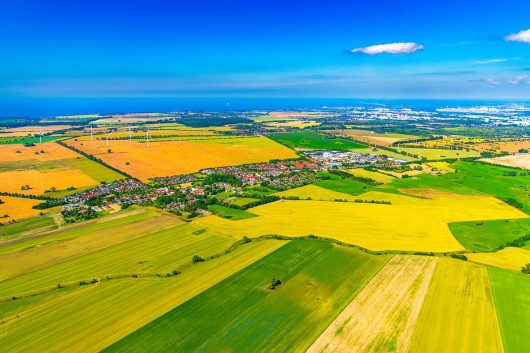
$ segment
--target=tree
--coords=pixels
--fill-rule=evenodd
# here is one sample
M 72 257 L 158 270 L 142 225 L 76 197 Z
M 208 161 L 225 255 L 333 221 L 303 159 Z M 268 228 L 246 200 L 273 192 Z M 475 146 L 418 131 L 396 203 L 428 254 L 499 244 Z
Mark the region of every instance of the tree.
M 521 268 L 521 271 L 525 274 L 530 274 L 530 263 L 527 264 Z
M 269 288 L 271 290 L 273 290 L 277 287 L 282 284 L 281 280 L 277 278 L 273 278 L 271 281 L 271 285 L 270 283 Z
M 202 257 L 198 255 L 194 255 L 192 259 L 193 264 L 194 263 L 197 263 L 205 261 Z

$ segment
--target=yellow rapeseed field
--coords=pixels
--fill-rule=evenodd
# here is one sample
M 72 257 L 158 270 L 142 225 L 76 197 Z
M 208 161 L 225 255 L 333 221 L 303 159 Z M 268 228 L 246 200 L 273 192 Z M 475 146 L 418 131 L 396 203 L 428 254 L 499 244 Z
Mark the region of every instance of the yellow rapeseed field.
M 248 211 L 260 216 L 236 221 L 213 216 L 197 219 L 194 223 L 230 236 L 239 237 L 247 236 L 254 237 L 269 234 L 275 234 L 289 236 L 305 236 L 310 234 L 337 239 L 348 243 L 355 244 L 374 250 L 436 251 L 440 252 L 464 250 L 461 244 L 456 241 L 448 227 L 448 223 L 475 220 L 522 218 L 527 217 L 524 213 L 493 197 L 487 196 L 444 194 L 433 194 L 431 199 L 427 199 L 377 192 L 369 192 L 357 197 L 361 199 L 390 201 L 392 205 L 348 202 L 318 201 L 298 201 L 282 200 L 253 208 Z
M 274 159 L 280 159 L 297 158 L 295 152 L 265 137 L 237 137 L 229 139 L 173 141 L 142 143 L 124 140 L 109 141 L 108 147 L 105 141 L 96 140 L 92 141 L 67 140 L 66 143 L 98 158 L 112 166 L 144 181 L 154 177 L 193 173 L 205 168 L 264 162 Z
M 46 161 L 70 158 L 74 158 L 78 156 L 78 154 L 65 147 L 53 142 L 44 143 L 29 147 L 25 147 L 21 144 L 0 144 L 0 162 L 7 162 L 27 160 L 33 160 Z
M 54 187 L 58 190 L 64 190 L 70 187 L 77 188 L 94 185 L 98 185 L 97 181 L 81 171 L 77 169 L 55 170 L 43 172 L 36 169 L 30 170 L 17 170 L 4 172 L 0 172 L 0 179 L 2 182 L 0 185 L 0 191 L 6 192 L 36 195 L 40 195 L 44 194 L 45 190 L 49 190 Z M 31 189 L 25 190 L 21 190 L 24 185 L 29 185 Z
M 32 207 L 42 202 L 41 200 L 35 200 L 31 199 L 14 197 L 4 196 L 0 196 L 0 200 L 4 201 L 0 205 L 0 223 L 5 223 L 11 220 L 19 220 L 25 218 L 36 216 L 40 213 L 40 210 L 34 209 Z M 7 215 L 7 217 L 3 216 Z
M 283 191 L 274 194 L 281 197 L 297 197 L 301 199 L 307 199 L 323 201 L 331 201 L 339 199 L 344 200 L 354 201 L 360 197 L 338 192 L 327 189 L 311 184 L 308 185 Z
M 499 251 L 491 253 L 470 253 L 466 255 L 470 261 L 492 266 L 508 269 L 509 270 L 520 271 L 522 267 L 530 262 L 530 250 L 520 248 L 508 247 Z
M 276 122 L 268 122 L 264 123 L 264 125 L 274 127 L 283 127 L 300 128 L 300 129 L 308 127 L 317 126 L 321 124 L 320 122 L 313 121 L 295 120 L 294 121 Z
M 389 183 L 396 179 L 395 178 L 391 176 L 377 172 L 369 171 L 362 168 L 355 168 L 357 169 L 353 169 L 347 170 L 347 172 L 355 176 L 359 177 L 372 179 L 378 182 L 383 183 Z
M 463 261 L 441 258 L 436 269 L 413 335 L 410 352 L 425 353 L 479 352 L 486 353 L 504 352 L 496 315 L 492 299 L 492 295 L 487 272 L 484 267 L 467 263 Z

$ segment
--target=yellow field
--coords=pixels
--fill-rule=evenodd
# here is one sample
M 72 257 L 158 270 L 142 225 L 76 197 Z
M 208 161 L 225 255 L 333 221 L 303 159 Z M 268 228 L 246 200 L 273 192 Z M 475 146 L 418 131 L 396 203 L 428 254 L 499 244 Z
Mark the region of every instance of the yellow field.
M 210 136 L 214 134 L 214 131 L 208 130 L 169 130 L 165 129 L 163 130 L 150 130 L 149 133 L 150 138 L 164 137 L 171 136 Z M 109 138 L 112 139 L 120 138 L 121 139 L 125 139 L 129 138 L 129 132 L 127 131 L 109 132 Z M 131 131 L 130 135 L 132 139 L 133 138 L 145 138 L 147 133 L 144 129 L 139 131 Z M 99 134 L 94 136 L 95 139 L 100 139 L 105 140 L 107 136 Z
M 276 234 L 288 236 L 304 236 L 312 234 L 324 237 L 334 238 L 348 243 L 355 244 L 374 250 L 445 251 L 465 250 L 461 244 L 457 242 L 451 233 L 447 224 L 453 222 L 507 218 L 526 218 L 526 214 L 493 197 L 487 196 L 444 194 L 433 194 L 431 199 L 427 199 L 377 192 L 368 192 L 357 197 L 361 199 L 391 201 L 391 205 L 357 203 L 350 202 L 310 201 L 294 201 L 284 200 L 259 206 L 248 210 L 259 217 L 234 221 L 212 216 L 197 219 L 193 222 L 203 227 L 207 227 L 226 235 L 239 238 L 245 236 L 254 237 L 269 234 Z
M 478 157 L 479 153 L 475 151 L 471 150 L 470 151 L 462 150 L 439 149 L 419 148 L 407 148 L 399 146 L 397 149 L 404 152 L 419 156 L 419 159 L 423 157 L 429 159 L 427 160 L 442 159 L 462 158 L 471 157 Z
M 368 353 L 375 352 L 408 352 L 412 333 L 430 283 L 438 259 L 429 257 L 395 256 L 365 287 L 311 346 L 307 353 L 344 352 Z
M 487 152 L 498 153 L 503 152 L 515 153 L 522 149 L 530 149 L 530 139 L 526 138 L 478 138 L 456 137 L 445 137 L 441 139 L 425 141 L 407 144 L 409 147 L 421 146 L 429 148 L 450 148 L 454 147 L 462 149 L 463 151 L 472 150 L 479 152 Z
M 494 158 L 482 159 L 484 161 L 490 163 L 508 166 L 521 168 L 530 169 L 530 154 L 518 154 L 514 155 L 511 155 Z
M 6 192 L 27 194 L 36 195 L 43 195 L 45 190 L 50 190 L 53 186 L 58 190 L 64 190 L 69 187 L 73 187 L 77 188 L 99 184 L 96 180 L 87 175 L 80 170 L 76 169 L 60 170 L 55 170 L 43 172 L 39 170 L 33 169 L 31 170 L 17 170 L 4 172 L 0 172 L 0 179 L 2 182 L 0 185 L 0 191 Z M 22 191 L 21 187 L 28 184 L 32 189 Z
M 4 202 L 0 204 L 0 223 L 6 223 L 12 220 L 18 220 L 39 215 L 40 211 L 32 208 L 33 206 L 38 204 L 42 202 L 42 200 L 37 200 L 5 196 L 0 196 L 0 200 Z M 8 215 L 8 218 L 3 216 Z
M 298 197 L 301 199 L 308 199 L 322 201 L 332 201 L 337 199 L 353 201 L 360 198 L 360 197 L 342 193 L 330 190 L 311 184 L 308 185 L 279 192 L 274 194 L 281 197 Z
M 387 175 L 377 172 L 369 171 L 362 168 L 355 168 L 357 169 L 353 169 L 347 170 L 347 172 L 353 175 L 358 177 L 369 178 L 381 183 L 388 183 L 392 182 L 395 178 L 391 176 Z
M 71 150 L 53 142 L 46 142 L 48 143 L 36 144 L 36 146 L 26 147 L 21 144 L 0 144 L 0 162 L 5 162 L 27 160 L 36 160 L 43 161 L 63 159 L 70 158 L 74 158 L 78 156 L 78 154 Z M 40 152 L 44 150 L 44 153 Z
M 470 261 L 515 271 L 520 271 L 522 267 L 530 262 L 530 251 L 526 249 L 520 248 L 508 247 L 499 251 L 491 253 L 470 253 L 466 255 Z
M 487 273 L 484 267 L 467 263 L 462 261 L 442 258 L 439 262 L 414 332 L 410 352 L 425 353 L 439 353 L 467 352 L 472 353 L 503 352 L 503 348 Z
M 347 129 L 343 130 L 333 130 L 329 132 L 337 136 L 350 137 L 356 140 L 370 144 L 373 144 L 387 147 L 391 145 L 396 142 L 401 141 L 418 138 L 418 136 L 401 134 L 386 133 L 382 134 L 373 132 L 374 131 L 351 129 Z
M 450 173 L 455 171 L 456 170 L 452 168 L 449 163 L 445 162 L 430 162 L 426 164 L 432 168 L 442 171 L 448 172 Z
M 246 244 L 233 252 L 210 261 L 193 266 L 175 277 L 166 278 L 115 280 L 85 287 L 30 308 L 13 318 L 2 324 L 0 335 L 0 347 L 7 352 L 97 352 L 177 306 L 183 303 L 268 254 L 285 244 L 286 242 L 270 240 Z
M 296 120 L 292 120 L 294 121 L 278 122 L 268 122 L 264 123 L 264 125 L 274 127 L 285 127 L 298 128 L 302 129 L 308 127 L 317 126 L 321 124 L 320 122 L 312 121 Z
M 105 141 L 96 140 L 92 141 L 67 140 L 66 143 L 98 158 L 112 166 L 144 181 L 154 177 L 193 173 L 205 168 L 236 165 L 268 161 L 272 159 L 280 159 L 297 158 L 295 152 L 265 137 L 243 137 L 243 138 L 199 140 L 152 142 L 148 144 L 125 140 L 109 141 L 108 148 Z M 109 148 L 113 153 L 107 153 Z

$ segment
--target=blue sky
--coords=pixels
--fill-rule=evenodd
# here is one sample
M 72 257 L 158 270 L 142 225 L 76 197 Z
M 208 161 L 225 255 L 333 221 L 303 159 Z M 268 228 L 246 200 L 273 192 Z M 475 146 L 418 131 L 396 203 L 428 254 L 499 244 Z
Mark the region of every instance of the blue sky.
M 0 97 L 332 97 L 387 98 L 530 98 L 530 30 L 530 0 L 480 1 L 426 0 L 418 1 L 334 1 L 276 1 L 188 0 L 159 1 L 32 1 L 19 0 L 0 3 Z

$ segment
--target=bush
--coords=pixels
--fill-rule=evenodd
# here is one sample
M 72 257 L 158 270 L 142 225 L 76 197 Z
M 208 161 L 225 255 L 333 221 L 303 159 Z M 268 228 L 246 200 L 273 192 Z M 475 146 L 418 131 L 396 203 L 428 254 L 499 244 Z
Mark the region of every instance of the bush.
M 273 278 L 271 281 L 271 282 L 268 288 L 271 290 L 273 290 L 278 287 L 278 286 L 282 284 L 281 280 L 276 278 Z
M 193 264 L 194 263 L 197 263 L 205 261 L 202 257 L 198 255 L 194 255 L 192 259 Z
M 521 268 L 521 271 L 525 274 L 530 274 L 530 263 L 527 264 Z
M 465 255 L 461 254 L 451 254 L 450 256 L 453 258 L 465 261 L 469 260 L 468 259 Z

